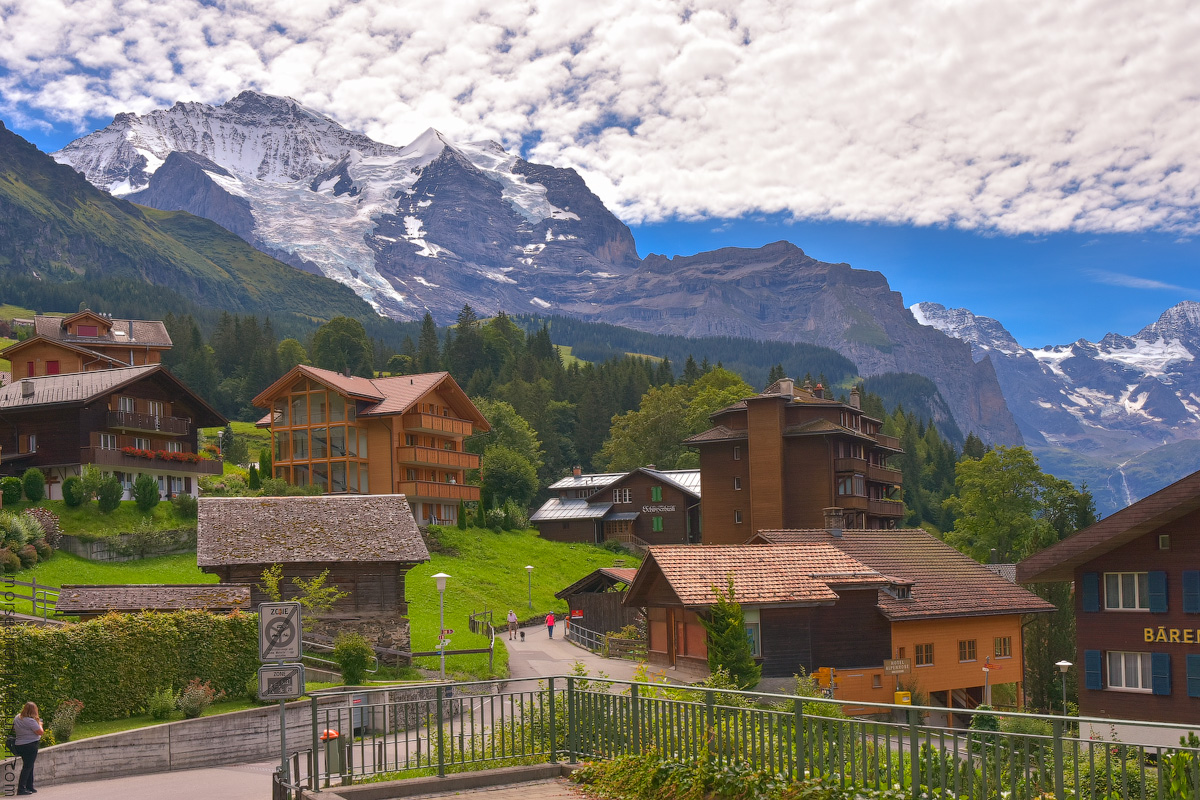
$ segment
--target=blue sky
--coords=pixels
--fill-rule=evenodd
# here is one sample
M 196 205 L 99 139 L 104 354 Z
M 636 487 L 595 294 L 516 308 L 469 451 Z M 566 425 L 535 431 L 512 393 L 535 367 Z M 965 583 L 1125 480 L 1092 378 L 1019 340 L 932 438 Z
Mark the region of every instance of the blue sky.
M 640 253 L 688 254 L 728 245 L 755 246 L 787 238 L 815 257 L 881 271 L 908 304 L 924 299 L 998 318 L 1027 347 L 1135 332 L 1177 301 L 1197 298 L 1200 161 L 1200 4 L 1174 0 L 1149 5 L 1092 0 L 1074 4 L 969 0 L 934 5 L 882 0 L 820 5 L 779 0 L 617 0 L 603 5 L 551 0 L 248 0 L 231 4 L 187 0 L 12 0 L 0 7 L 0 120 L 47 151 L 106 124 L 118 112 L 145 113 L 183 100 L 220 104 L 246 88 L 290 97 L 380 141 L 403 146 L 431 125 L 455 141 L 495 140 L 539 163 L 575 167 L 610 209 L 633 228 Z

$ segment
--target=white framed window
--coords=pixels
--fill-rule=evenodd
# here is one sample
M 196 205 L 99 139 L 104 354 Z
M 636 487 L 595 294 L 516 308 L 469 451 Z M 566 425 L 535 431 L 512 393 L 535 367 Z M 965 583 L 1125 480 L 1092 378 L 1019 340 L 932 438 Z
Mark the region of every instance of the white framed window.
M 734 446 L 733 451 L 733 460 L 741 460 L 741 450 L 740 446 Z
M 1148 572 L 1111 572 L 1105 574 L 1105 609 L 1110 610 L 1149 610 Z
M 103 450 L 117 450 L 117 440 L 115 434 L 105 433 L 100 433 L 98 438 L 99 442 L 99 448 Z
M 28 452 L 32 453 L 37 451 L 37 434 L 30 434 L 28 437 Z
M 155 417 L 159 417 L 163 416 L 163 403 L 160 401 L 148 401 L 148 414 Z
M 133 446 L 138 449 L 147 450 L 151 449 L 151 441 L 149 438 L 141 437 L 135 437 Z
M 743 522 L 742 514 L 742 510 L 734 510 L 734 520 L 735 524 L 739 524 Z
M 613 490 L 613 503 L 616 504 L 628 503 L 632 502 L 632 490 L 629 488 L 619 488 Z
M 734 490 L 741 490 L 742 488 L 741 478 L 736 476 L 733 479 L 733 486 Z
M 179 441 L 168 441 L 166 444 L 166 452 L 172 452 L 179 453 L 183 452 L 183 443 Z
M 762 655 L 761 648 L 761 629 L 759 611 L 758 609 L 743 609 L 744 621 L 747 638 L 749 642 L 752 656 L 759 657 Z
M 1107 656 L 1107 688 L 1127 691 L 1150 692 L 1152 687 L 1151 653 L 1116 651 L 1108 651 Z
M 124 412 L 135 412 L 135 397 L 120 396 L 118 399 L 118 410 Z

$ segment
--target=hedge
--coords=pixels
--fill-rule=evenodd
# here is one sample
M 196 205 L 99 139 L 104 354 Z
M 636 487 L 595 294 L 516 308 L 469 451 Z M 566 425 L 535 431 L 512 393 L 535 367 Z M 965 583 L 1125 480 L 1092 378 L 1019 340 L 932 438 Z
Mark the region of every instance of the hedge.
M 114 720 L 141 712 L 152 694 L 168 685 L 177 692 L 194 678 L 210 682 L 214 688 L 232 697 L 243 695 L 248 680 L 258 668 L 257 615 L 236 612 L 228 616 L 199 611 L 182 611 L 169 613 L 112 614 L 83 623 L 58 627 L 13 626 L 5 633 L 14 637 L 12 678 L 15 695 L 22 702 L 33 700 L 40 708 L 53 709 L 64 699 L 78 699 L 84 703 L 80 721 Z

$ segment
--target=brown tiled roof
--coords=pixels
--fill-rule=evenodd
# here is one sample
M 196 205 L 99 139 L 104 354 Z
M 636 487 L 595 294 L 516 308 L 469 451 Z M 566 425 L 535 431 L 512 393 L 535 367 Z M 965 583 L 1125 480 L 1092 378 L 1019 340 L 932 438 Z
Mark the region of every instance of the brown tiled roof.
M 111 319 L 106 320 L 112 326 L 106 334 L 95 337 L 70 336 L 64 323 L 80 314 L 67 318 L 39 315 L 34 318 L 35 335 L 58 341 L 72 343 L 85 347 L 98 345 L 106 347 L 110 346 L 129 345 L 137 347 L 172 347 L 172 341 L 162 321 Z
M 1074 569 L 1089 561 L 1137 539 L 1200 508 L 1200 472 L 1195 472 L 1096 523 L 1073 534 L 1017 564 L 1017 580 L 1023 583 L 1073 581 Z
M 692 545 L 651 547 L 630 588 L 627 603 L 636 604 L 656 573 L 661 575 L 684 607 L 705 607 L 715 603 L 714 587 L 727 587 L 728 575 L 733 575 L 736 601 L 749 605 L 798 604 L 817 604 L 834 602 L 838 596 L 833 587 L 885 585 L 888 581 L 879 572 L 835 548 L 821 544 L 799 545 L 738 545 L 696 546 Z
M 200 566 L 313 562 L 398 562 L 415 563 L 427 561 L 429 557 L 406 499 L 403 495 L 341 495 L 307 497 L 199 498 L 197 561 Z
M 344 375 L 338 372 L 305 365 L 298 365 L 254 398 L 253 404 L 267 408 L 272 397 L 279 393 L 281 387 L 287 387 L 300 376 L 311 378 L 342 394 L 374 403 L 359 412 L 363 416 L 401 414 L 407 412 L 424 396 L 435 389 L 443 391 L 451 397 L 456 409 L 480 431 L 490 430 L 489 424 L 447 371 L 380 378 L 367 378 Z
M 228 611 L 250 608 L 250 587 L 231 584 L 166 585 L 63 585 L 59 592 L 56 608 L 59 613 L 69 615 L 103 613 L 110 611 L 125 612 L 193 610 Z
M 723 425 L 718 425 L 703 432 L 692 436 L 684 440 L 684 444 L 695 444 L 718 441 L 737 440 L 746 440 L 748 437 L 748 431 L 744 429 L 732 429 Z
M 638 570 L 634 568 L 622 568 L 613 567 L 597 569 L 556 593 L 555 598 L 564 599 L 570 595 L 582 592 L 606 591 L 612 587 L 621 584 L 630 584 Z
M 158 363 L 143 366 L 108 369 L 77 373 L 67 373 L 22 379 L 0 388 L 0 410 L 20 410 L 52 405 L 85 404 L 136 382 L 152 377 L 167 381 L 177 393 L 184 394 L 201 415 L 193 421 L 197 427 L 208 427 L 226 424 L 227 420 Z M 25 386 L 32 387 L 32 393 L 26 396 Z
M 777 547 L 820 543 L 834 547 L 888 576 L 912 582 L 911 599 L 898 599 L 885 592 L 880 592 L 879 606 L 887 618 L 897 621 L 926 618 L 1036 613 L 1053 611 L 1054 607 L 1030 592 L 1008 581 L 962 553 L 921 529 L 873 530 L 846 529 L 839 539 L 823 529 L 762 531 L 751 538 L 752 542 L 773 542 Z
M 875 438 L 860 431 L 845 427 L 823 418 L 818 418 L 784 428 L 783 435 L 788 436 L 822 435 L 829 433 L 835 433 L 848 436 L 856 437 L 868 442 L 875 443 Z

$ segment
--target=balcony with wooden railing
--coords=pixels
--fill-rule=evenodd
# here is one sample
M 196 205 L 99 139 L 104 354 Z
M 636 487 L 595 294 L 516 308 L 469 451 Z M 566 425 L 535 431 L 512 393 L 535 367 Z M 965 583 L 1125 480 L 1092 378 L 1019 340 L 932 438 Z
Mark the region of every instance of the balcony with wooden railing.
M 480 490 L 478 486 L 427 481 L 401 481 L 399 485 L 399 492 L 411 498 L 446 501 L 478 501 L 480 497 Z
M 842 508 L 854 510 L 862 510 L 864 511 L 868 509 L 868 497 L 859 495 L 838 495 L 836 499 L 835 505 Z
M 898 470 L 875 465 L 869 465 L 867 469 L 867 478 L 872 481 L 897 485 L 902 482 L 902 473 Z
M 195 462 L 170 460 L 157 457 L 149 459 L 124 453 L 120 450 L 105 449 L 97 447 L 81 448 L 80 464 L 94 464 L 104 469 L 135 472 L 150 472 L 155 471 L 164 472 L 221 475 L 224 467 L 220 461 L 204 459 Z
M 404 429 L 408 431 L 455 435 L 460 436 L 470 436 L 474 430 L 471 421 L 456 418 L 423 413 L 409 413 L 402 416 Z
M 901 451 L 900 440 L 896 437 L 879 433 L 874 435 L 876 442 L 882 447 L 897 451 Z
M 187 418 L 149 414 L 137 412 L 117 410 L 107 412 L 107 428 L 117 430 L 126 430 L 156 432 L 168 435 L 185 435 L 190 432 L 191 420 Z
M 445 467 L 456 469 L 477 469 L 480 465 L 480 457 L 476 454 L 455 450 L 448 450 L 441 448 L 408 445 L 397 447 L 397 461 L 403 465 L 411 465 Z
M 870 499 L 868 511 L 871 515 L 886 517 L 902 517 L 904 514 L 904 506 L 903 502 L 893 500 L 877 499 Z
M 834 458 L 834 467 L 836 472 L 853 472 L 861 474 L 865 474 L 867 470 L 867 464 L 866 459 L 846 457 Z

